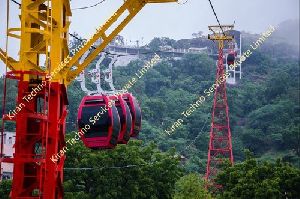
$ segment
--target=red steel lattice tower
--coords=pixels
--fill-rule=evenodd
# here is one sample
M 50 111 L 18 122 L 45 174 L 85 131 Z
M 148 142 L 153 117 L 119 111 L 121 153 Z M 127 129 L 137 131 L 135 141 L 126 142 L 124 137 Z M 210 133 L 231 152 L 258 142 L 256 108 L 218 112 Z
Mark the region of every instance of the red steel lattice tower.
M 67 98 L 66 87 L 60 77 L 54 78 L 50 83 L 49 76 L 54 70 L 65 58 L 69 54 L 67 33 L 70 22 L 71 11 L 69 1 L 47 0 L 22 0 L 20 7 L 20 27 L 14 28 L 7 27 L 7 36 L 20 39 L 20 45 L 19 60 L 15 60 L 7 55 L 8 53 L 0 49 L 0 59 L 5 61 L 6 65 L 11 71 L 6 73 L 6 78 L 17 80 L 18 91 L 16 101 L 16 109 L 6 111 L 3 116 L 3 121 L 16 121 L 16 140 L 14 146 L 15 151 L 12 157 L 0 157 L 0 162 L 4 162 L 13 163 L 13 179 L 10 198 L 15 199 L 50 198 L 63 199 L 63 168 L 65 156 L 58 161 L 54 163 L 51 160 L 52 155 L 59 153 L 61 148 L 65 145 L 65 124 L 67 113 L 67 106 L 68 102 Z
M 206 176 L 206 180 L 211 181 L 214 185 L 213 181 L 221 167 L 221 165 L 225 160 L 229 160 L 232 165 L 233 163 L 233 158 L 231 136 L 230 126 L 229 119 L 229 112 L 227 100 L 226 89 L 226 77 L 223 60 L 224 58 L 223 53 L 224 41 L 230 41 L 234 38 L 228 34 L 229 30 L 233 29 L 233 25 L 227 25 L 225 26 L 209 26 L 209 29 L 214 33 L 208 35 L 208 39 L 218 42 L 218 57 L 216 77 L 216 87 L 214 95 L 213 105 L 212 110 L 212 116 L 210 133 L 210 137 L 208 149 L 208 155 Z

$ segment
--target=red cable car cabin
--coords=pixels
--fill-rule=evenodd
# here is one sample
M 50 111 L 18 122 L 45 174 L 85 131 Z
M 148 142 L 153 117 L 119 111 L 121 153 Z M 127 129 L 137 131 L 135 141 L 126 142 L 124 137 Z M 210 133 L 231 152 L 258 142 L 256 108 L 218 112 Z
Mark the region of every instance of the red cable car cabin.
M 230 52 L 227 56 L 227 65 L 229 66 L 234 64 L 236 54 L 234 53 L 236 52 Z
M 82 100 L 79 107 L 78 114 L 78 126 L 80 131 L 86 124 L 90 124 L 90 128 L 81 138 L 86 147 L 94 149 L 113 148 L 117 145 L 118 137 L 121 129 L 120 120 L 117 109 L 113 103 L 114 102 L 109 102 L 109 98 L 104 95 L 100 96 L 85 96 Z
M 115 103 L 116 108 L 117 108 L 120 119 L 121 125 L 121 130 L 118 139 L 118 143 L 123 144 L 127 144 L 128 140 L 129 142 L 131 131 L 132 133 L 132 118 L 129 107 L 125 101 L 122 97 L 122 95 L 117 95 L 119 96 L 110 96 L 109 99 L 114 101 Z
M 131 96 L 133 95 L 129 93 L 125 93 L 124 95 L 123 93 L 123 98 L 126 102 L 129 107 L 132 117 L 132 131 L 130 135 L 132 137 L 137 137 L 141 129 L 141 122 L 142 120 L 141 109 L 135 98 L 135 97 Z

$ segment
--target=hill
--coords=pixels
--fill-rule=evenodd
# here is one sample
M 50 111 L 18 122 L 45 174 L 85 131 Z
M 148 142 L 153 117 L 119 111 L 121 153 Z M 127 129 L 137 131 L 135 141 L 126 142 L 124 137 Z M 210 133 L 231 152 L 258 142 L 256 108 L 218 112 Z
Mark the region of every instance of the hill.
M 243 152 L 244 148 L 250 149 L 258 158 L 274 160 L 279 157 L 300 167 L 299 160 L 300 151 L 299 146 L 300 141 L 299 132 L 299 60 L 295 58 L 294 49 L 290 55 L 284 49 L 289 48 L 290 44 L 284 43 L 279 45 L 274 35 L 262 45 L 243 63 L 243 76 L 236 86 L 228 86 L 228 99 L 230 111 L 230 121 L 232 130 L 234 154 L 236 162 L 244 159 Z M 156 142 L 161 150 L 166 150 L 174 146 L 177 151 L 187 159 L 185 163 L 188 170 L 204 173 L 206 162 L 208 138 L 209 133 L 212 98 L 208 98 L 203 105 L 184 121 L 182 126 L 169 136 L 165 131 L 178 119 L 182 117 L 182 113 L 190 104 L 195 102 L 200 93 L 207 89 L 213 84 L 215 72 L 215 60 L 206 55 L 196 55 L 188 54 L 180 60 L 169 59 L 163 61 L 152 68 L 133 87 L 131 91 L 138 99 L 141 104 L 143 115 L 143 127 L 139 138 L 146 144 L 151 141 Z M 149 60 L 152 56 L 148 55 L 139 60 L 132 62 L 127 66 L 119 67 L 114 70 L 114 78 L 116 87 L 120 89 L 144 64 L 145 60 Z M 77 108 L 83 94 L 79 88 L 78 82 L 74 82 L 68 90 L 70 101 L 68 127 L 69 131 L 74 130 Z M 259 37 L 259 35 L 244 34 L 243 50 L 247 50 L 254 39 Z M 156 38 L 151 42 L 150 46 L 160 40 Z M 164 42 L 172 39 L 163 38 Z

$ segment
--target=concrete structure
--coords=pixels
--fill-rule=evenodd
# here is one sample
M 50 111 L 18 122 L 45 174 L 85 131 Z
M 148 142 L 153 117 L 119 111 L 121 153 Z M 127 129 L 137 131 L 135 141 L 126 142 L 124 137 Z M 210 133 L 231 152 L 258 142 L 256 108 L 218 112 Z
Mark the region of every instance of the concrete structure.
M 140 55 L 151 54 L 152 52 L 153 51 L 148 48 L 143 47 L 125 46 L 119 46 L 109 45 L 106 49 L 106 51 L 108 51 L 111 53 L 116 53 L 122 55 L 127 55 L 125 56 L 119 57 L 117 62 L 113 65 L 118 66 L 125 66 L 130 63 L 130 61 L 136 60 L 139 59 Z M 166 47 L 162 46 L 160 50 L 156 52 L 159 56 L 164 57 L 168 57 L 179 58 L 179 59 L 184 55 L 189 53 L 194 54 L 209 54 L 209 52 L 208 47 L 200 48 L 179 49 L 175 49 L 171 47 Z

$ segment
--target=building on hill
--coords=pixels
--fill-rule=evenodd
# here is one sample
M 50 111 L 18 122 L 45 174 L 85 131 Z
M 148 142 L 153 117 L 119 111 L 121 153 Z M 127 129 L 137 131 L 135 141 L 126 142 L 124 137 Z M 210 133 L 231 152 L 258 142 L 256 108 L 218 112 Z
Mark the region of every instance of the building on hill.
M 4 146 L 3 150 L 4 154 L 4 158 L 12 157 L 14 153 L 15 135 L 16 135 L 15 132 L 4 132 Z M 2 162 L 1 167 L 2 179 L 4 180 L 8 179 L 12 179 L 13 173 L 13 163 L 8 163 Z

